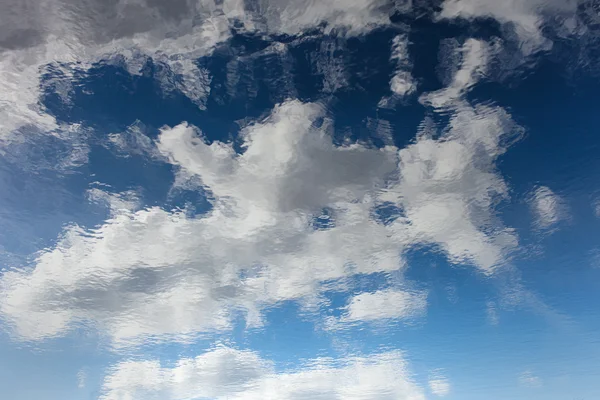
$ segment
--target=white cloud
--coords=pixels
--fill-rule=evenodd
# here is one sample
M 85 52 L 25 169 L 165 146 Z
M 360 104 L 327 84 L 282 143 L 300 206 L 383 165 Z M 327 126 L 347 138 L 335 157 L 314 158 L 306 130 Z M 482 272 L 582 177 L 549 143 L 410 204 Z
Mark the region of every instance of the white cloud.
M 408 39 L 404 34 L 394 37 L 392 45 L 391 61 L 396 63 L 396 71 L 390 82 L 390 88 L 396 95 L 403 96 L 413 93 L 416 89 L 416 83 L 409 70 L 412 66 L 412 65 L 408 51 Z
M 195 358 L 182 359 L 172 368 L 162 367 L 158 361 L 126 361 L 115 366 L 104 381 L 102 400 L 130 400 L 159 398 L 163 400 L 179 400 L 194 398 L 237 399 L 243 400 L 264 399 L 298 400 L 303 399 L 374 399 L 424 400 L 423 391 L 412 381 L 405 362 L 400 352 L 376 354 L 366 357 L 351 357 L 334 361 L 330 359 L 314 359 L 299 369 L 289 372 L 275 372 L 271 364 L 262 359 L 254 352 L 238 350 L 226 347 L 218 347 Z
M 406 243 L 427 243 L 440 246 L 454 263 L 472 263 L 483 271 L 492 272 L 494 267 L 504 263 L 509 253 L 517 244 L 517 238 L 512 229 L 503 227 L 494 215 L 494 207 L 497 202 L 508 197 L 507 185 L 502 178 L 494 169 L 495 160 L 506 151 L 508 145 L 519 137 L 520 130 L 505 111 L 498 107 L 478 106 L 474 108 L 466 106 L 457 111 L 451 118 L 448 130 L 437 140 L 429 132 L 422 132 L 414 143 L 399 151 L 399 181 L 388 189 L 381 199 L 393 201 L 404 211 L 405 218 L 398 218 L 390 227 L 398 241 Z
M 534 222 L 534 226 L 536 229 L 546 231 L 554 229 L 559 222 L 568 218 L 568 214 L 567 207 L 563 199 L 546 186 L 540 186 L 532 193 L 529 199 L 530 205 L 535 218 Z
M 578 0 L 508 0 L 504 1 L 488 0 L 445 0 L 442 4 L 442 9 L 439 15 L 440 18 L 462 18 L 471 19 L 483 17 L 491 17 L 502 23 L 511 24 L 520 42 L 519 47 L 522 53 L 526 56 L 540 50 L 547 50 L 552 46 L 552 42 L 543 36 L 542 29 L 546 15 L 551 15 L 554 19 L 561 17 L 567 21 L 574 19 L 578 4 Z M 564 22 L 567 26 L 574 22 Z
M 160 362 L 155 360 L 145 361 L 125 361 L 116 365 L 104 380 L 102 400 L 143 399 L 149 398 L 172 399 L 207 398 L 226 398 L 240 391 L 249 390 L 254 381 L 261 378 L 271 369 L 270 365 L 261 359 L 256 353 L 249 351 L 242 351 L 227 347 L 221 346 L 197 357 L 180 359 L 173 368 L 161 367 Z
M 245 152 L 238 156 L 230 143 L 215 142 L 208 145 L 194 128 L 184 124 L 162 131 L 156 146 L 161 155 L 180 168 L 180 176 L 199 179 L 213 198 L 213 209 L 205 215 L 193 218 L 155 208 L 135 211 L 131 204 L 122 203 L 123 196 L 109 198 L 108 204 L 121 210 L 90 234 L 77 227 L 68 228 L 55 248 L 39 255 L 32 270 L 9 271 L 2 276 L 3 297 L 0 309 L 22 338 L 39 339 L 63 334 L 76 322 L 93 323 L 116 342 L 140 339 L 148 335 L 178 337 L 214 330 L 229 329 L 234 314 L 242 311 L 250 325 L 261 324 L 261 308 L 285 300 L 309 299 L 319 295 L 321 282 L 340 279 L 353 274 L 398 270 L 403 264 L 401 253 L 411 245 L 434 244 L 444 251 L 452 262 L 471 263 L 487 273 L 503 263 L 516 242 L 516 236 L 497 221 L 492 212 L 497 200 L 507 196 L 506 184 L 494 170 L 495 160 L 520 132 L 507 113 L 496 107 L 471 107 L 461 98 L 485 66 L 488 44 L 470 39 L 462 47 L 462 62 L 449 87 L 422 97 L 436 107 L 451 106 L 455 110 L 447 130 L 437 139 L 431 131 L 422 131 L 414 143 L 399 151 L 391 146 L 375 149 L 358 144 L 335 147 L 328 132 L 331 123 L 318 105 L 291 101 L 276 107 L 267 121 L 247 126 L 242 132 Z M 397 291 L 361 295 L 351 301 L 345 318 L 355 321 L 380 318 L 372 308 L 384 303 L 390 305 L 388 314 L 380 317 L 401 317 L 423 311 L 426 300 Z M 394 203 L 402 215 L 386 227 L 372 219 L 372 210 L 384 200 Z M 324 206 L 334 211 L 335 223 L 327 230 L 314 229 L 311 222 Z M 115 146 L 138 147 L 145 153 L 153 153 L 143 135 L 133 135 L 134 140 L 112 135 Z M 407 65 L 406 44 L 400 36 L 395 41 L 393 57 L 399 65 Z
M 390 87 L 392 91 L 396 94 L 400 96 L 405 96 L 414 92 L 416 88 L 412 78 L 411 74 L 405 71 L 397 71 L 390 81 Z
M 293 0 L 280 0 L 278 1 L 266 1 L 263 9 L 262 16 L 266 21 L 269 29 L 289 34 L 297 34 L 307 29 L 315 27 L 322 23 L 326 23 L 325 32 L 336 29 L 352 35 L 366 32 L 376 27 L 389 25 L 389 10 L 385 1 L 381 0 L 334 0 L 327 2 L 312 0 L 297 1 Z
M 322 282 L 338 280 L 356 274 L 402 269 L 402 252 L 412 245 L 432 244 L 444 251 L 452 262 L 471 263 L 487 273 L 505 261 L 517 237 L 495 219 L 493 209 L 498 200 L 507 196 L 506 184 L 493 168 L 496 158 L 505 151 L 518 129 L 502 109 L 482 106 L 461 108 L 451 119 L 449 128 L 437 139 L 423 131 L 412 145 L 400 150 L 389 146 L 378 150 L 361 144 L 333 146 L 329 132 L 329 123 L 319 105 L 291 101 L 276 107 L 266 121 L 248 126 L 242 132 L 245 151 L 239 156 L 230 144 L 220 142 L 206 143 L 196 129 L 185 124 L 163 129 L 157 144 L 159 151 L 181 170 L 179 174 L 199 178 L 213 199 L 213 210 L 196 218 L 154 207 L 136 211 L 116 197 L 107 200 L 121 210 L 99 227 L 87 232 L 76 226 L 67 228 L 55 247 L 39 254 L 32 268 L 5 272 L 1 279 L 0 311 L 20 339 L 38 340 L 64 334 L 76 323 L 92 324 L 119 345 L 151 336 L 176 338 L 230 328 L 235 314 L 243 313 L 252 327 L 262 324 L 261 309 L 285 300 L 309 301 L 320 295 Z M 383 225 L 372 218 L 374 207 L 384 201 L 394 202 L 402 215 L 392 223 Z M 334 223 L 327 229 L 315 229 L 312 222 L 325 206 L 334 212 Z M 397 303 L 399 314 L 409 314 L 425 307 L 421 301 Z M 352 304 L 350 318 L 370 318 L 369 311 Z M 373 300 L 386 300 L 379 297 L 364 297 Z
M 60 129 L 57 122 L 39 103 L 41 91 L 40 72 L 50 63 L 56 71 L 61 71 L 62 78 L 53 80 L 60 97 L 68 104 L 74 62 L 77 69 L 87 69 L 92 63 L 102 60 L 123 64 L 131 74 L 138 74 L 148 57 L 165 66 L 156 76 L 165 91 L 179 90 L 203 109 L 210 90 L 210 77 L 207 71 L 196 66 L 194 60 L 211 52 L 214 47 L 231 37 L 231 28 L 233 20 L 242 21 L 246 30 L 296 34 L 326 22 L 327 30 L 340 28 L 350 35 L 363 33 L 379 26 L 389 24 L 389 14 L 382 0 L 337 0 L 333 2 L 307 1 L 266 1 L 252 13 L 242 0 L 175 2 L 147 0 L 121 0 L 109 3 L 101 0 L 83 1 L 52 0 L 40 1 L 11 1 L 0 3 L 0 13 L 3 17 L 0 33 L 0 143 L 11 140 L 18 129 L 32 125 L 44 132 Z
M 388 290 L 383 290 L 372 293 L 361 293 L 351 298 L 349 303 L 346 308 L 346 313 L 342 318 L 342 322 L 367 321 L 381 319 L 402 319 L 417 316 L 425 312 L 427 304 L 426 294 L 422 293 L 414 293 L 406 291 Z
M 238 157 L 230 145 L 218 142 L 208 145 L 187 124 L 164 130 L 160 137 L 159 149 L 186 173 L 199 176 L 215 198 L 214 209 L 205 215 L 195 218 L 154 208 L 128 212 L 127 207 L 91 233 L 76 227 L 67 229 L 55 249 L 39 254 L 34 269 L 6 272 L 2 278 L 2 301 L 0 308 L 22 337 L 35 340 L 62 334 L 77 321 L 91 321 L 117 341 L 132 340 L 145 335 L 179 335 L 228 328 L 233 314 L 242 310 L 251 324 L 260 324 L 260 307 L 284 300 L 315 296 L 321 281 L 340 279 L 351 274 L 395 270 L 402 267 L 399 244 L 389 237 L 385 227 L 369 218 L 373 203 L 370 195 L 394 169 L 396 153 L 392 148 L 370 149 L 361 145 L 334 147 L 328 134 L 311 126 L 321 111 L 317 106 L 291 102 L 277 108 L 267 122 L 250 126 L 244 132 L 246 151 Z M 324 206 L 330 206 L 336 213 L 335 228 L 316 231 L 311 225 L 312 215 L 319 215 Z
M 431 393 L 439 397 L 443 397 L 447 396 L 450 392 L 451 387 L 450 382 L 447 377 L 442 376 L 437 370 L 430 379 L 428 383 Z
M 458 102 L 467 91 L 485 74 L 490 56 L 498 45 L 495 43 L 490 44 L 484 41 L 470 38 L 466 40 L 462 46 L 458 51 L 460 58 L 460 66 L 454 74 L 450 84 L 446 87 L 437 91 L 424 94 L 419 99 L 421 103 L 432 106 L 436 109 L 444 108 L 462 103 Z
M 399 151 L 399 164 L 400 178 L 397 184 L 390 187 L 387 195 L 381 197 L 399 203 L 407 218 L 396 220 L 391 229 L 398 227 L 404 240 L 411 243 L 428 243 L 440 246 L 454 263 L 470 262 L 489 274 L 495 267 L 506 262 L 507 256 L 517 244 L 517 238 L 513 230 L 502 226 L 494 215 L 494 207 L 497 202 L 508 197 L 506 183 L 495 170 L 495 161 L 515 141 L 521 137 L 522 130 L 504 109 L 497 107 L 469 105 L 463 97 L 485 71 L 490 53 L 497 45 L 474 39 L 467 39 L 460 49 L 460 67 L 456 69 L 447 88 L 421 95 L 420 102 L 433 107 L 436 112 L 453 111 L 448 127 L 439 138 L 435 138 L 435 127 L 426 124 L 414 143 Z
M 137 74 L 146 57 L 150 56 L 170 67 L 170 73 L 178 76 L 176 87 L 200 106 L 207 93 L 208 77 L 200 79 L 205 73 L 191 64 L 191 60 L 209 53 L 215 45 L 230 37 L 228 18 L 239 15 L 241 3 L 236 0 L 227 0 L 218 6 L 210 1 L 179 14 L 177 22 L 142 1 L 127 2 L 121 1 L 108 5 L 101 1 L 93 2 L 49 0 L 42 2 L 20 1 L 18 7 L 11 1 L 0 4 L 0 15 L 10 16 L 0 29 L 0 38 L 6 38 L 0 47 L 0 141 L 10 142 L 20 127 L 34 126 L 38 131 L 46 132 L 59 129 L 56 120 L 39 105 L 41 91 L 40 71 L 50 64 L 62 74 L 61 85 L 68 85 L 73 73 L 72 63 L 78 62 L 76 69 L 86 69 L 94 62 L 120 54 L 129 71 Z M 62 100 L 68 103 L 69 87 L 58 90 Z M 162 81 L 166 86 L 170 80 L 166 79 Z M 169 7 L 176 9 L 181 3 Z
M 276 218 L 271 214 L 283 212 L 319 210 L 323 206 L 363 199 L 373 188 L 382 187 L 387 174 L 392 173 L 395 167 L 396 152 L 394 148 L 370 149 L 359 144 L 337 147 L 332 144 L 327 128 L 330 121 L 325 120 L 323 129 L 315 129 L 313 125 L 322 115 L 323 110 L 316 104 L 303 104 L 298 101 L 291 101 L 276 107 L 268 123 L 252 125 L 242 131 L 246 149 L 242 156 L 236 156 L 232 145 L 217 142 L 207 146 L 194 129 L 184 124 L 162 132 L 157 147 L 175 164 L 191 175 L 198 175 L 214 195 L 222 199 L 234 199 L 238 212 L 244 213 L 259 209 L 264 218 Z M 347 205 L 343 207 L 358 207 Z

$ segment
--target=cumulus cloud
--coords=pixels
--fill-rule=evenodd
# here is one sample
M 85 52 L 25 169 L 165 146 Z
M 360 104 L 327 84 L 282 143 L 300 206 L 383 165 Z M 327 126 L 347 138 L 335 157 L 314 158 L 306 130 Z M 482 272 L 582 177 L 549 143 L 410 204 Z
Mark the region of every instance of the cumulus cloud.
M 453 262 L 474 264 L 483 271 L 492 272 L 495 266 L 502 264 L 511 250 L 517 245 L 517 238 L 512 229 L 503 227 L 494 215 L 494 204 L 508 196 L 506 183 L 494 169 L 495 161 L 519 135 L 520 131 L 506 112 L 499 107 L 477 106 L 473 108 L 467 106 L 457 111 L 451 119 L 448 130 L 437 140 L 426 131 L 422 132 L 414 143 L 399 151 L 399 169 L 400 178 L 381 198 L 400 204 L 405 216 L 394 221 L 390 227 L 402 241 L 410 243 L 427 243 L 440 246 Z
M 465 100 L 465 94 L 478 80 L 487 68 L 488 56 L 497 45 L 474 39 L 467 39 L 459 50 L 459 65 L 449 79 L 448 86 L 437 91 L 423 94 L 420 98 L 421 103 L 432 107 L 434 112 L 452 112 L 448 126 L 441 136 L 436 138 L 436 129 L 429 124 L 424 124 L 414 143 L 399 151 L 399 167 L 400 178 L 396 185 L 391 186 L 385 198 L 400 204 L 407 219 L 396 219 L 392 228 L 405 223 L 406 241 L 434 244 L 440 246 L 453 262 L 470 262 L 489 274 L 506 260 L 508 255 L 517 244 L 517 237 L 512 229 L 503 227 L 494 214 L 494 207 L 497 202 L 508 197 L 507 186 L 503 179 L 495 170 L 495 161 L 522 135 L 522 130 L 503 108 L 480 105 L 472 106 Z
M 386 175 L 393 172 L 396 153 L 394 148 L 372 149 L 359 144 L 338 147 L 333 145 L 326 128 L 330 121 L 324 120 L 321 128 L 317 129 L 314 125 L 322 116 L 323 110 L 317 104 L 303 104 L 298 101 L 292 101 L 276 107 L 267 123 L 252 125 L 242 131 L 246 149 L 242 155 L 237 156 L 231 144 L 215 142 L 208 146 L 192 127 L 184 124 L 163 132 L 158 143 L 159 148 L 173 164 L 178 165 L 187 173 L 199 176 L 214 195 L 224 199 L 234 199 L 240 213 L 247 212 L 252 208 L 259 209 L 266 214 L 299 210 L 315 210 L 329 204 L 363 198 L 371 189 L 383 186 Z
M 534 227 L 539 230 L 543 231 L 547 231 L 555 229 L 558 223 L 568 218 L 568 213 L 566 205 L 563 199 L 549 188 L 545 186 L 540 186 L 531 194 L 529 200 L 530 206 L 535 218 L 534 221 Z
M 139 361 L 125 361 L 116 365 L 104 380 L 103 387 L 104 394 L 101 399 L 106 400 L 139 399 L 154 398 L 167 399 L 212 398 L 225 398 L 239 391 L 244 391 L 250 389 L 254 381 L 263 377 L 270 370 L 270 365 L 259 357 L 257 353 L 249 351 L 242 351 L 227 347 L 221 346 L 194 358 L 180 359 L 173 368 L 161 367 L 159 360 Z
M 207 214 L 191 217 L 180 211 L 171 212 L 155 207 L 135 211 L 125 196 L 108 198 L 108 203 L 120 210 L 102 225 L 88 232 L 76 226 L 67 228 L 55 247 L 39 254 L 31 268 L 5 272 L 2 277 L 0 310 L 19 338 L 37 340 L 64 334 L 77 323 L 91 324 L 120 344 L 150 336 L 180 338 L 199 333 L 230 329 L 234 316 L 242 312 L 249 326 L 261 326 L 262 309 L 288 299 L 302 301 L 318 297 L 323 284 L 353 275 L 397 270 L 403 268 L 402 252 L 414 245 L 430 244 L 439 247 L 452 262 L 472 264 L 488 274 L 505 261 L 517 238 L 494 217 L 494 205 L 507 194 L 506 184 L 494 168 L 495 159 L 504 152 L 519 131 L 508 114 L 498 107 L 464 106 L 453 115 L 448 128 L 437 139 L 432 132 L 421 132 L 414 143 L 401 150 L 388 146 L 379 149 L 357 143 L 337 146 L 332 143 L 329 121 L 319 105 L 290 101 L 277 106 L 266 120 L 242 129 L 243 153 L 237 155 L 232 144 L 220 142 L 207 143 L 198 130 L 186 124 L 162 130 L 156 145 L 162 156 L 180 169 L 180 175 L 199 179 L 212 200 L 212 208 Z M 366 302 L 393 304 L 398 317 L 424 309 L 424 300 L 393 291 L 362 296 Z M 391 203 L 398 212 L 387 225 L 372 216 L 378 206 Z M 347 318 L 374 318 L 373 311 L 366 310 L 356 301 L 349 306 Z M 325 207 L 335 216 L 325 228 L 314 223 Z
M 367 357 L 350 357 L 336 360 L 326 359 L 314 359 L 295 371 L 275 372 L 273 366 L 255 353 L 222 346 L 194 358 L 180 359 L 173 368 L 162 367 L 158 361 L 126 361 L 116 365 L 104 380 L 102 400 L 130 400 L 159 398 L 163 400 L 179 400 L 194 398 L 235 399 L 245 400 L 258 399 L 331 399 L 336 398 L 381 400 L 386 399 L 421 400 L 425 398 L 421 388 L 413 382 L 405 362 L 400 351 L 371 355 Z
M 393 148 L 373 149 L 360 145 L 334 146 L 324 126 L 313 126 L 321 111 L 316 105 L 291 102 L 278 107 L 267 122 L 250 126 L 244 132 L 246 151 L 238 157 L 230 144 L 218 142 L 207 145 L 194 128 L 185 125 L 163 130 L 157 148 L 185 173 L 199 177 L 214 198 L 213 211 L 195 218 L 154 208 L 127 212 L 126 208 L 95 230 L 86 233 L 77 227 L 67 229 L 55 249 L 39 255 L 32 270 L 10 271 L 2 276 L 3 300 L 1 309 L 23 337 L 37 339 L 61 334 L 76 321 L 94 321 L 115 340 L 133 339 L 140 335 L 185 334 L 207 330 L 228 328 L 236 309 L 246 313 L 249 324 L 260 324 L 260 306 L 314 295 L 321 281 L 339 279 L 352 274 L 394 270 L 401 267 L 400 249 L 383 226 L 371 218 L 372 193 L 384 184 L 385 177 L 394 170 L 396 153 Z M 335 228 L 315 229 L 312 215 L 319 215 L 325 205 L 336 211 Z

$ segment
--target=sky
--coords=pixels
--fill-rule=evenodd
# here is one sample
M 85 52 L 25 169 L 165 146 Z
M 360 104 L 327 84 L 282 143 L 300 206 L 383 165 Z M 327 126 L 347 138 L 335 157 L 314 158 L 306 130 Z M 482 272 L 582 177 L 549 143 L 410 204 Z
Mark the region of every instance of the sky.
M 264 399 L 285 400 L 457 400 L 502 399 L 586 400 L 599 398 L 600 332 L 600 174 L 597 98 L 600 90 L 600 7 L 595 1 L 521 0 L 336 0 L 332 1 L 246 0 L 6 0 L 0 4 L 0 394 L 5 399 L 184 400 Z

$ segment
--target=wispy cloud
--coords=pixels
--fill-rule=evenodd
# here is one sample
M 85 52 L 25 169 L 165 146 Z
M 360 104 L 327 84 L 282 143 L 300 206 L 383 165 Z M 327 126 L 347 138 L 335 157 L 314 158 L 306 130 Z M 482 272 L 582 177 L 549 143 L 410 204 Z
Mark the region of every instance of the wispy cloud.
M 488 322 L 492 325 L 498 325 L 499 321 L 498 311 L 496 303 L 492 301 L 488 301 L 486 304 L 486 310 L 487 318 Z
M 536 375 L 531 371 L 529 370 L 525 370 L 519 377 L 519 383 L 523 386 L 529 387 L 532 388 L 538 388 L 542 386 L 542 381 L 540 377 Z
M 440 397 L 444 397 L 449 394 L 451 389 L 451 385 L 449 379 L 443 375 L 441 371 L 434 371 L 431 375 L 428 383 L 431 393 L 436 396 Z
M 79 389 L 84 389 L 86 386 L 87 377 L 88 373 L 86 369 L 82 369 L 78 371 L 77 376 L 77 385 Z
M 552 46 L 552 42 L 543 35 L 543 25 L 546 20 L 545 15 L 551 13 L 554 18 L 560 18 L 566 26 L 575 24 L 578 2 L 574 0 L 547 0 L 505 1 L 500 2 L 492 0 L 445 0 L 441 6 L 440 18 L 457 18 L 474 19 L 480 17 L 490 17 L 511 26 L 519 40 L 520 51 L 526 56 L 541 50 L 547 50 Z
M 592 208 L 596 217 L 600 218 L 600 199 L 596 199 L 596 200 L 592 202 Z
M 62 129 L 54 116 L 47 112 L 39 102 L 42 88 L 40 73 L 49 65 L 63 77 L 44 84 L 60 85 L 58 92 L 65 103 L 69 103 L 69 85 L 76 71 L 85 70 L 98 61 L 121 64 L 132 74 L 139 75 L 149 57 L 162 66 L 156 77 L 164 91 L 178 90 L 203 109 L 210 90 L 210 77 L 207 71 L 197 66 L 193 60 L 211 53 L 214 47 L 230 38 L 233 24 L 239 30 L 243 27 L 248 32 L 263 32 L 297 34 L 324 25 L 327 31 L 337 30 L 347 35 L 363 34 L 376 27 L 389 24 L 389 14 L 382 0 L 335 1 L 324 4 L 320 2 L 270 1 L 256 11 L 252 11 L 243 0 L 189 2 L 185 1 L 172 2 L 152 1 L 131 4 L 125 0 L 108 3 L 101 0 L 83 1 L 51 0 L 43 3 L 7 1 L 0 5 L 0 15 L 10 16 L 2 25 L 0 32 L 0 134 L 0 145 L 23 128 L 32 128 L 45 132 Z
M 416 89 L 416 83 L 410 72 L 412 65 L 409 52 L 408 51 L 408 39 L 406 35 L 399 35 L 394 38 L 392 44 L 391 61 L 396 63 L 396 71 L 390 82 L 390 88 L 397 96 L 404 96 L 413 93 Z

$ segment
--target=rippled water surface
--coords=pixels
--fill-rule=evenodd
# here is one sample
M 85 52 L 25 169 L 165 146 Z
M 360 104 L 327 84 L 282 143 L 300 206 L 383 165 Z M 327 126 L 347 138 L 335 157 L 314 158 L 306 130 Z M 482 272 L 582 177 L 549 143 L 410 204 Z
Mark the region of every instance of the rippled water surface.
M 600 138 L 600 35 L 600 4 L 591 0 L 413 0 L 336 0 L 327 2 L 280 0 L 2 0 L 0 8 L 0 399 L 190 400 L 224 399 L 309 400 L 464 400 L 499 399 L 590 400 L 600 398 Z

